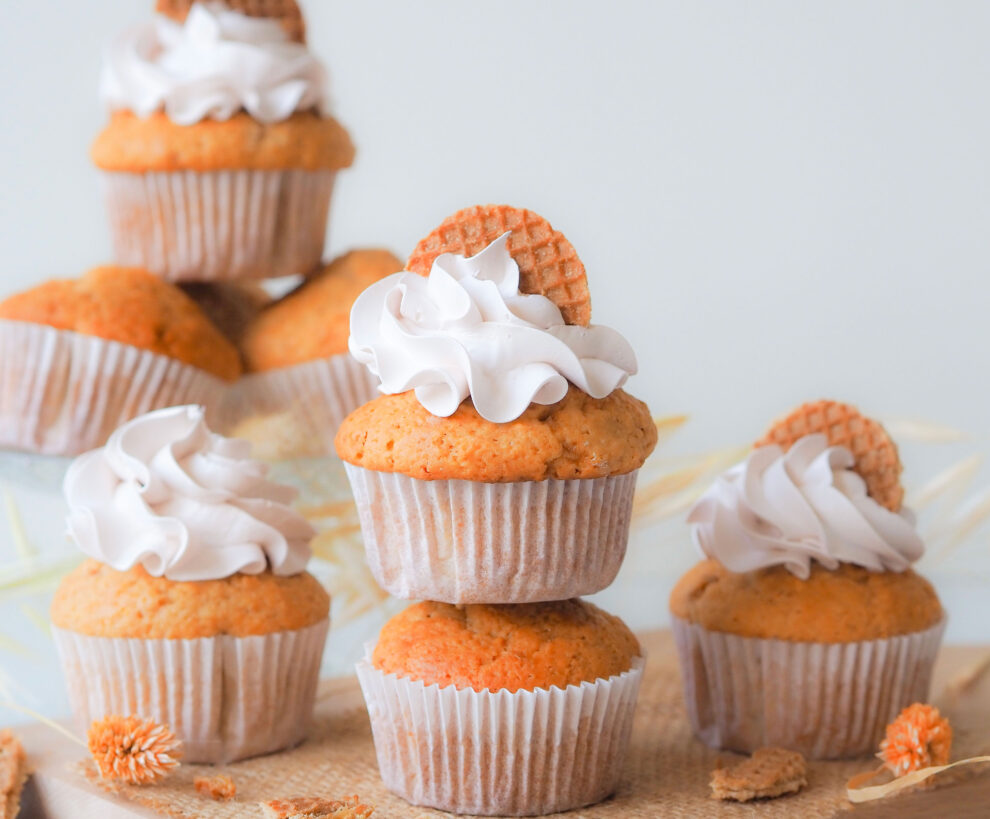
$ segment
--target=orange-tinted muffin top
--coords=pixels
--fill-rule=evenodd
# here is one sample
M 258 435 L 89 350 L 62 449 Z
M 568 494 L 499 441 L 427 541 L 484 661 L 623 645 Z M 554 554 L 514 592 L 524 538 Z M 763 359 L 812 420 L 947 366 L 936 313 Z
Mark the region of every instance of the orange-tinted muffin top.
M 900 572 L 874 572 L 845 562 L 833 571 L 813 562 L 810 577 L 803 581 L 782 566 L 735 574 L 712 559 L 698 564 L 682 577 L 671 594 L 670 607 L 674 615 L 713 631 L 730 633 L 746 637 L 804 642 L 844 643 L 885 638 L 924 630 L 937 624 L 943 616 L 941 605 L 931 584 L 911 570 Z
M 382 671 L 426 683 L 494 691 L 561 687 L 604 679 L 628 671 L 641 651 L 637 639 L 621 620 L 582 600 L 514 605 L 477 605 L 457 606 L 434 602 L 416 603 L 391 619 L 382 630 L 372 656 L 373 665 Z
M 381 249 L 354 250 L 336 259 L 277 302 L 264 309 L 248 327 L 240 346 L 249 371 L 260 371 L 290 366 L 312 360 L 347 353 L 350 309 L 359 294 L 373 283 L 402 269 L 402 262 L 389 251 Z
M 135 173 L 183 170 L 206 171 L 228 169 L 278 170 L 282 169 L 337 170 L 347 167 L 354 161 L 354 147 L 346 130 L 334 119 L 321 117 L 312 112 L 300 112 L 283 121 L 269 124 L 261 123 L 243 111 L 225 120 L 205 119 L 192 125 L 177 125 L 161 111 L 143 119 L 129 111 L 113 112 L 107 126 L 97 137 L 91 149 L 91 157 L 95 165 L 103 170 Z
M 371 470 L 400 473 L 423 480 L 457 479 L 492 482 L 593 478 L 624 474 L 639 468 L 657 444 L 657 431 L 646 405 L 620 389 L 599 400 L 572 386 L 562 401 L 549 405 L 531 404 L 517 420 L 497 424 L 482 418 L 468 399 L 448 418 L 433 416 L 419 403 L 413 392 L 382 396 L 355 410 L 342 424 L 335 439 L 337 454 L 345 461 Z
M 241 370 L 238 351 L 219 331 L 192 300 L 176 287 L 142 269 L 105 266 L 95 268 L 77 280 L 54 280 L 9 297 L 0 304 L 0 318 L 40 324 L 131 345 L 181 361 L 228 380 L 236 380 Z
M 218 580 L 181 582 L 151 576 L 140 566 L 122 572 L 88 558 L 63 580 L 56 592 L 51 609 L 51 619 L 55 626 L 89 636 L 152 639 L 187 639 L 228 635 L 239 637 L 299 629 L 317 623 L 329 614 L 329 596 L 316 579 L 307 572 L 280 577 L 267 571 L 257 575 L 237 574 Z

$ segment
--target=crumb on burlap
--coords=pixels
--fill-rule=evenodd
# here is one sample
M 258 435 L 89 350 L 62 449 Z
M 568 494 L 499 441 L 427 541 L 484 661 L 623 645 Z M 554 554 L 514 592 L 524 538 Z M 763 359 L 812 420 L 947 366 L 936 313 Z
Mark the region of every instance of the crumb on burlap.
M 266 819 L 366 819 L 373 814 L 374 809 L 371 805 L 362 804 L 357 796 L 350 796 L 340 800 L 317 797 L 296 797 L 285 799 L 277 799 L 261 803 L 263 814 Z
M 229 801 L 234 799 L 236 795 L 236 785 L 231 777 L 223 774 L 218 774 L 214 776 L 196 776 L 193 781 L 196 792 L 217 801 Z
M 742 802 L 762 798 L 772 798 L 798 791 L 807 784 L 807 763 L 800 753 L 780 748 L 764 748 L 758 750 L 748 759 L 729 767 L 712 770 L 710 785 L 713 799 L 730 800 Z

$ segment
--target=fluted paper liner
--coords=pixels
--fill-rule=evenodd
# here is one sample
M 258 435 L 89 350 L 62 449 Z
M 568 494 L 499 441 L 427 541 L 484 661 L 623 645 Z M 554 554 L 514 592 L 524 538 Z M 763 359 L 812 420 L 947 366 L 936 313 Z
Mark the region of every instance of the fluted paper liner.
M 306 628 L 250 637 L 221 636 L 195 639 L 138 639 L 93 637 L 58 628 L 53 630 L 68 688 L 72 712 L 81 730 L 85 731 L 93 721 L 110 714 L 138 716 L 168 725 L 183 742 L 183 762 L 226 763 L 295 746 L 305 738 L 312 716 L 320 665 L 329 623 L 328 618 Z
M 102 175 L 116 263 L 143 267 L 170 281 L 201 281 L 267 278 L 312 272 L 321 262 L 335 172 L 328 170 L 240 170 L 204 171 L 184 170 L 140 173 L 106 172 Z
M 709 746 L 748 753 L 769 745 L 795 749 L 811 759 L 837 759 L 875 753 L 886 726 L 905 706 L 928 699 L 933 667 L 945 627 L 945 620 L 925 631 L 886 639 L 849 643 L 811 643 L 742 637 L 714 631 L 672 616 L 672 625 L 679 655 L 688 715 L 695 734 Z
M 629 744 L 634 711 L 645 660 L 639 657 L 628 672 L 574 687 L 495 692 L 430 685 L 378 671 L 366 657 L 356 668 L 370 716 L 379 768 L 385 786 L 411 803 L 457 813 L 512 816 L 553 813 L 592 804 L 609 796 L 617 788 Z
M 219 430 L 228 435 L 237 435 L 240 423 L 273 417 L 280 426 L 279 435 L 303 442 L 306 450 L 304 454 L 314 456 L 334 453 L 334 438 L 341 423 L 352 411 L 379 395 L 376 379 L 348 353 L 344 353 L 287 367 L 250 374 L 241 378 L 226 394 L 220 415 Z
M 44 325 L 0 319 L 0 447 L 53 455 L 74 455 L 104 445 L 111 432 L 125 422 L 141 414 L 164 407 L 196 403 L 205 405 L 211 418 L 227 385 L 222 379 L 184 362 L 133 346 Z
M 614 580 L 626 552 L 637 471 L 605 478 L 499 483 L 487 483 L 462 480 L 423 481 L 396 473 L 377 472 L 345 463 L 355 497 L 370 569 L 378 583 L 393 596 L 405 599 L 424 599 L 452 603 L 520 603 L 557 600 L 592 594 L 606 588 Z

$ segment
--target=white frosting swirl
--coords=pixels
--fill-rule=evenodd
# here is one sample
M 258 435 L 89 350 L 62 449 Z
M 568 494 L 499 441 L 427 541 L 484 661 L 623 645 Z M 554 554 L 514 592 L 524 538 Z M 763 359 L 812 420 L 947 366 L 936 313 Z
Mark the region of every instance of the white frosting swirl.
M 326 112 L 326 71 L 318 59 L 302 44 L 291 41 L 276 20 L 246 16 L 217 3 L 195 3 L 183 24 L 162 16 L 124 32 L 111 45 L 105 54 L 100 83 L 101 98 L 111 110 L 127 109 L 144 118 L 161 109 L 179 125 L 190 125 L 207 118 L 226 120 L 242 108 L 261 123 L 283 121 L 297 111 L 315 108 Z
M 855 459 L 846 447 L 828 447 L 826 435 L 812 434 L 799 439 L 785 454 L 778 445 L 759 447 L 743 462 L 720 476 L 710 490 L 695 504 L 688 517 L 696 544 L 707 557 L 714 558 L 731 571 L 740 573 L 781 564 L 803 580 L 809 576 L 812 559 L 833 570 L 840 562 L 855 564 L 872 570 L 903 571 L 922 556 L 924 548 L 909 510 L 893 513 L 868 496 L 865 481 L 852 469 Z
M 219 579 L 238 573 L 257 574 L 269 568 L 278 576 L 303 572 L 310 557 L 309 541 L 316 535 L 309 523 L 288 505 L 296 495 L 295 489 L 266 480 L 267 465 L 249 459 L 250 443 L 213 434 L 205 424 L 203 409 L 195 405 L 160 410 L 138 417 L 114 431 L 105 447 L 86 453 L 71 463 L 63 486 L 69 506 L 68 530 L 82 552 L 122 572 L 140 563 L 150 574 L 180 581 Z
M 519 268 L 507 249 L 508 232 L 472 258 L 450 253 L 438 256 L 428 277 L 400 271 L 370 286 L 356 300 L 350 316 L 349 352 L 380 379 L 382 393 L 394 394 L 413 389 L 420 403 L 434 416 L 449 417 L 469 395 L 481 416 L 498 424 L 518 418 L 531 403 L 552 404 L 564 398 L 570 382 L 593 397 L 601 399 L 622 385 L 638 366 L 629 343 L 617 331 L 601 326 L 582 327 L 566 325 L 558 307 L 545 296 L 519 293 Z

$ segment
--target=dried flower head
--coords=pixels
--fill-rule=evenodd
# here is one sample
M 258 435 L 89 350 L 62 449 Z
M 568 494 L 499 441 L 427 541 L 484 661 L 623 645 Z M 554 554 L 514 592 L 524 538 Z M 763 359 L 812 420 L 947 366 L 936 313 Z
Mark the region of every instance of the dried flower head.
M 137 785 L 149 784 L 164 776 L 168 771 L 179 764 L 178 760 L 181 755 L 181 743 L 169 729 L 150 720 L 144 720 L 134 716 L 127 717 L 111 715 L 101 720 L 93 721 L 88 733 L 88 746 L 102 778 Z
M 919 769 L 948 763 L 951 749 L 952 729 L 947 719 L 941 716 L 937 708 L 921 703 L 916 703 L 904 709 L 886 729 L 886 738 L 882 741 L 878 756 L 889 770 L 897 777 Z

